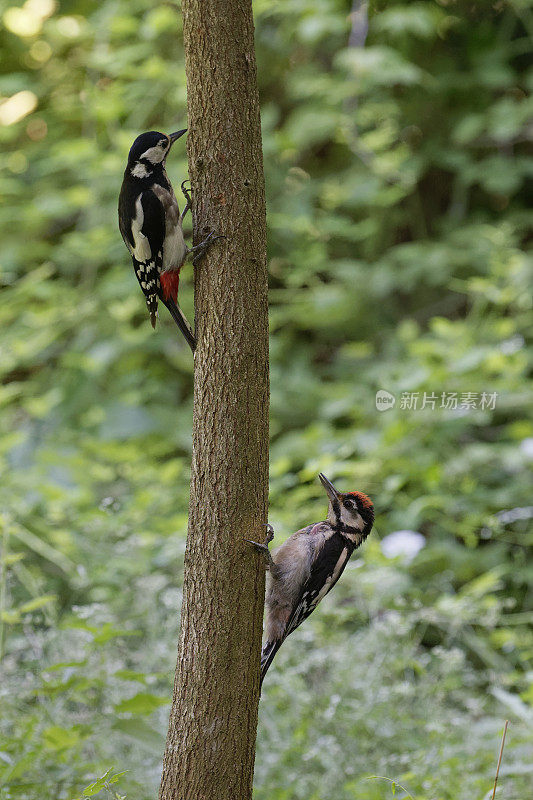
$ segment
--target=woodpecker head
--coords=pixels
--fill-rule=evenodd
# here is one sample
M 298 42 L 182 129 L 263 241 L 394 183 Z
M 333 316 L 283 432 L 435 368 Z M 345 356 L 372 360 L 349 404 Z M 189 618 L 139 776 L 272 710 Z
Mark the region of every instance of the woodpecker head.
M 327 519 L 330 524 L 345 534 L 357 535 L 358 543 L 365 539 L 371 531 L 374 520 L 374 509 L 372 501 L 363 492 L 356 492 L 342 493 L 337 490 L 324 474 L 320 473 L 319 478 L 328 496 L 329 502 Z
M 149 131 L 138 136 L 134 142 L 129 152 L 127 169 L 133 177 L 140 178 L 145 178 L 152 174 L 159 167 L 164 166 L 165 160 L 172 145 L 179 138 L 186 133 L 187 128 L 168 135 L 154 131 Z

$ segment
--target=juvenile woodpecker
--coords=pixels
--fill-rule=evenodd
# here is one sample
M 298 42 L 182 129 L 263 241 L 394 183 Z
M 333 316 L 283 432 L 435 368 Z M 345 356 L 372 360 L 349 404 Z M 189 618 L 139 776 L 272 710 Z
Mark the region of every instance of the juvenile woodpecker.
M 265 635 L 261 658 L 261 684 L 277 652 L 284 641 L 311 613 L 339 579 L 352 553 L 366 539 L 372 528 L 374 517 L 374 508 L 370 499 L 361 492 L 342 493 L 337 491 L 333 484 L 321 473 L 319 477 L 329 499 L 327 519 L 310 525 L 296 532 L 271 554 L 267 547 L 273 536 L 273 529 L 268 525 L 266 543 L 261 544 L 247 540 L 266 556 L 269 573 L 267 585 Z
M 145 297 L 152 325 L 155 329 L 159 299 L 166 306 L 193 351 L 196 343 L 191 327 L 177 304 L 180 269 L 188 256 L 195 261 L 202 257 L 208 247 L 217 237 L 213 232 L 196 247 L 190 248 L 185 244 L 182 227 L 183 218 L 190 208 L 190 196 L 183 183 L 181 187 L 186 199 L 186 205 L 181 213 L 172 187 L 165 170 L 165 161 L 173 143 L 186 133 L 187 128 L 168 135 L 154 131 L 145 132 L 136 138 L 129 152 L 128 160 L 120 193 L 118 211 L 120 232 L 132 257 L 135 273 Z

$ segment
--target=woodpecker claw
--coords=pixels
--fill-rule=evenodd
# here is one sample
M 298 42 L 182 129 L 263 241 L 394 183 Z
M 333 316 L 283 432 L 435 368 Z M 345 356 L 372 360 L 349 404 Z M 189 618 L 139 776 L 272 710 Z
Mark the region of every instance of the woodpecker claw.
M 270 523 L 266 523 L 265 528 L 266 528 L 265 543 L 267 546 L 274 538 L 274 529 L 273 527 Z
M 275 566 L 273 559 L 268 546 L 274 537 L 274 529 L 268 522 L 266 525 L 266 534 L 264 543 L 260 543 L 246 539 L 245 541 L 253 546 L 258 552 L 262 554 L 267 561 L 267 568 L 272 570 Z
M 191 200 L 190 189 L 187 189 L 185 186 L 186 183 L 190 183 L 190 179 L 185 179 L 181 184 L 181 190 L 186 200 L 189 207 L 191 206 Z
M 214 233 L 216 231 L 211 231 L 208 235 L 205 240 L 200 243 L 189 250 L 188 257 L 192 257 L 193 265 L 197 265 L 199 261 L 203 258 L 210 246 L 217 240 L 228 238 L 223 235 Z
M 180 222 L 182 222 L 186 214 L 191 208 L 192 204 L 190 192 L 185 186 L 186 183 L 191 182 L 187 179 L 181 183 L 181 190 L 186 200 L 186 204 L 180 216 Z

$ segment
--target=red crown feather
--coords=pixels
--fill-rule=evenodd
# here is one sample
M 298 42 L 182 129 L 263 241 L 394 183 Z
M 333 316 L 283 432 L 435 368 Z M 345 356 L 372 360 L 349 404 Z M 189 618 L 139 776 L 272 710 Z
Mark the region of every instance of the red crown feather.
M 349 496 L 351 496 L 358 500 L 363 507 L 369 509 L 369 510 L 374 508 L 373 504 L 369 497 L 365 494 L 361 492 L 355 491 L 357 492 L 352 492 L 346 494 Z

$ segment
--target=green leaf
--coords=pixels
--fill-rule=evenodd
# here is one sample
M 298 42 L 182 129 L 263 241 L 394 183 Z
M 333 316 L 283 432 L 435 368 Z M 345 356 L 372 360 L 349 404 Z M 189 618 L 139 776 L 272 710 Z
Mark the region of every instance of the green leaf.
M 31 600 L 21 605 L 18 609 L 19 613 L 25 613 L 36 610 L 56 600 L 57 599 L 56 595 L 42 595 Z
M 133 681 L 141 683 L 146 685 L 147 677 L 145 673 L 128 669 L 120 669 L 114 673 L 116 677 L 126 681 Z
M 97 644 L 104 644 L 113 639 L 125 636 L 139 636 L 141 632 L 115 628 L 111 623 L 105 623 L 94 635 L 93 641 Z
M 129 699 L 122 701 L 114 706 L 116 713 L 148 714 L 152 713 L 156 708 L 169 703 L 169 698 L 156 695 L 144 692 L 142 692 Z
M 95 795 L 103 789 L 109 777 L 113 772 L 112 768 L 106 771 L 100 778 L 83 789 L 83 796 L 90 797 Z
M 116 773 L 109 778 L 108 777 L 107 783 L 110 785 L 117 783 L 120 779 L 121 777 L 127 773 L 127 771 L 122 771 L 124 772 Z
M 11 534 L 17 538 L 33 551 L 57 566 L 65 572 L 71 572 L 75 567 L 74 563 L 62 552 L 45 541 L 22 525 L 14 525 L 11 529 Z
M 46 748 L 54 750 L 61 750 L 73 747 L 77 745 L 81 741 L 81 737 L 79 731 L 73 728 L 69 728 L 69 729 L 58 726 L 53 726 L 43 730 L 43 741 Z
M 0 620 L 8 624 L 12 625 L 16 624 L 20 622 L 20 614 L 18 610 L 5 610 L 0 613 Z
M 67 668 L 70 667 L 84 667 L 87 663 L 87 659 L 79 661 L 71 661 L 59 662 L 54 664 L 48 665 L 46 669 L 49 672 Z
M 5 566 L 10 566 L 20 561 L 24 558 L 24 553 L 9 553 L 2 556 L 0 560 Z

